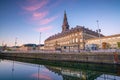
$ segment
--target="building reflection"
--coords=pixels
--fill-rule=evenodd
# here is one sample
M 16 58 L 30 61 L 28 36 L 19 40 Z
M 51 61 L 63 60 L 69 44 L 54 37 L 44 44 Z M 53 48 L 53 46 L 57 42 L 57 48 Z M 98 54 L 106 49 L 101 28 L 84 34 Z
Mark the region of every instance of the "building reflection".
M 63 80 L 120 80 L 120 76 L 118 76 L 115 74 L 109 74 L 101 72 L 87 70 L 83 70 L 73 69 L 64 68 L 49 66 L 47 66 L 48 69 L 55 72 L 56 73 L 57 73 L 63 76 Z
M 117 69 L 117 74 L 120 75 L 120 66 L 117 66 L 116 71 Z
M 50 61 L 48 66 L 48 62 L 44 62 L 44 66 L 43 64 L 38 64 L 37 62 L 41 63 L 39 62 L 41 61 L 34 61 L 34 60 L 32 61 L 31 59 L 31 63 L 22 63 L 20 61 L 20 63 L 13 60 L 12 63 L 12 80 L 15 80 L 15 66 L 16 62 L 18 64 L 29 66 L 32 66 L 35 70 L 37 72 L 33 73 L 32 72 L 32 77 L 36 79 L 34 80 L 39 80 L 43 79 L 43 80 L 45 79 L 46 80 L 50 79 L 48 80 L 54 80 L 52 79 L 56 76 L 57 77 L 62 78 L 58 80 L 120 80 L 120 65 L 107 65 L 103 64 L 105 65 L 94 64 L 76 63 L 62 63 L 58 62 L 60 63 L 54 62 L 56 63 L 52 62 L 51 63 Z M 36 64 L 34 63 L 35 64 L 30 64 L 33 62 L 36 62 Z M 54 76 L 50 74 L 54 74 L 55 76 Z

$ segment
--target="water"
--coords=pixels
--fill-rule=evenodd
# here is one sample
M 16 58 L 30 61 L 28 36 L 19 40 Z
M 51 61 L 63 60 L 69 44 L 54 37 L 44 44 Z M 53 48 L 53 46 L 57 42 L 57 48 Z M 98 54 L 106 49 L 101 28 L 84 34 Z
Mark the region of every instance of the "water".
M 68 62 L 50 61 L 39 60 L 31 59 L 14 58 L 14 59 L 7 58 L 5 59 L 0 59 L 0 80 L 120 80 L 120 65 L 114 65 L 98 64 L 86 63 Z

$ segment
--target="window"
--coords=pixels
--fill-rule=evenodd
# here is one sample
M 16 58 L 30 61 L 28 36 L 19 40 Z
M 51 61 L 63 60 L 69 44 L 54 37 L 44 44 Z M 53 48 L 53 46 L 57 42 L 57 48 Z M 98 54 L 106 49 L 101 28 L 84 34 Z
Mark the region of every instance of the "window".
M 76 38 L 76 42 L 78 42 L 78 38 Z
M 77 33 L 74 35 L 77 36 Z
M 74 44 L 74 40 L 73 38 L 73 42 Z
M 82 39 L 80 39 L 80 42 L 82 42 Z
M 118 38 L 120 38 L 119 36 Z
M 78 34 L 81 35 L 81 33 Z

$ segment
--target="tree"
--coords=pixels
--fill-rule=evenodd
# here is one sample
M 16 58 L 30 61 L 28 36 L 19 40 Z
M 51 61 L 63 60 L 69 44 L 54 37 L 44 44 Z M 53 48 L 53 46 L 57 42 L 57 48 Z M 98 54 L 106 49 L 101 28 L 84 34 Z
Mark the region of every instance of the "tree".
M 119 49 L 120 47 L 120 42 L 117 42 L 118 46 Z
M 102 48 L 105 49 L 107 48 L 107 43 L 105 42 L 102 43 Z

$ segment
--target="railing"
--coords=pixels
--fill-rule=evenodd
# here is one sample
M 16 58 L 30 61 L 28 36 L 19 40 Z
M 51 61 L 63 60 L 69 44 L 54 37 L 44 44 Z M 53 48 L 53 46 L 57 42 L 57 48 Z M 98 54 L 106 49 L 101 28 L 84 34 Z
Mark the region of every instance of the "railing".
M 31 50 L 27 51 L 0 51 L 3 53 L 62 53 L 60 51 L 52 50 Z
M 0 51 L 3 53 L 47 53 L 45 54 L 50 53 L 64 53 L 68 54 L 75 53 L 75 54 L 86 53 L 90 52 L 97 53 L 104 52 L 105 53 L 114 52 L 118 52 L 119 54 L 120 50 L 120 49 L 101 49 L 97 50 L 89 50 L 91 51 L 85 50 L 78 50 L 80 51 L 76 50 L 70 51 L 66 50 L 62 51 L 63 50 L 59 51 L 61 50 L 36 50 L 22 51 Z

